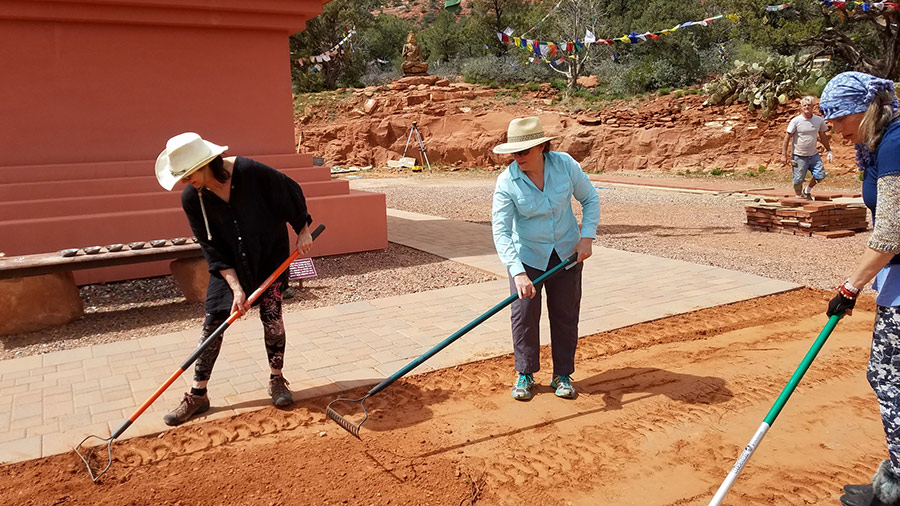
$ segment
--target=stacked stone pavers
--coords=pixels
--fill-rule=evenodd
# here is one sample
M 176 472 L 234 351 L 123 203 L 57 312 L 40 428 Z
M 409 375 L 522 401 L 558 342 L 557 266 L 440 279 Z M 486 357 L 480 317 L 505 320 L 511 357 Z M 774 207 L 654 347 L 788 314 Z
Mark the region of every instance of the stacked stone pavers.
M 859 203 L 812 202 L 805 199 L 795 198 L 786 198 L 773 202 L 766 202 L 745 206 L 747 219 L 746 226 L 753 230 L 775 232 L 791 235 L 814 236 L 829 238 L 847 237 L 868 229 L 867 210 L 863 204 Z

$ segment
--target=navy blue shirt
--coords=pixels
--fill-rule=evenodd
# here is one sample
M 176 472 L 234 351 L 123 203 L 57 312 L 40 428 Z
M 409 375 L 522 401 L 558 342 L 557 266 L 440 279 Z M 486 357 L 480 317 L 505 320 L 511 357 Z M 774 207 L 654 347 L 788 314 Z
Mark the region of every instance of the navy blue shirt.
M 893 121 L 887 128 L 884 134 L 876 152 L 876 165 L 865 170 L 863 182 L 863 200 L 866 206 L 871 211 L 873 219 L 873 226 L 877 200 L 877 180 L 883 176 L 900 174 L 900 137 L 900 121 Z
M 876 152 L 875 165 L 865 170 L 863 182 L 863 198 L 865 205 L 871 210 L 873 225 L 874 225 L 878 194 L 877 189 L 877 182 L 881 177 L 900 174 L 900 121 L 893 121 L 886 129 Z M 900 287 L 897 276 L 900 262 L 900 255 L 895 255 L 889 262 L 876 276 L 872 286 L 878 293 L 876 304 L 884 306 L 896 306 L 900 301 Z

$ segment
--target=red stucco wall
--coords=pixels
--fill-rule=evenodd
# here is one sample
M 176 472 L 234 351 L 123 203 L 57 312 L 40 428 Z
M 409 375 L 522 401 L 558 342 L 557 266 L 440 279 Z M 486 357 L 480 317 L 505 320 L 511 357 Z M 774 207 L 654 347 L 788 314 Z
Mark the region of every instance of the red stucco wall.
M 123 160 L 154 159 L 168 137 L 182 131 L 197 131 L 212 139 L 226 139 L 237 152 L 263 154 L 288 153 L 294 149 L 287 35 L 304 27 L 306 19 L 320 12 L 322 1 L 287 0 L 185 0 L 177 2 L 137 0 L 125 0 L 91 3 L 75 1 L 0 0 L 0 59 L 5 77 L 0 82 L 0 166 Z
M 214 142 L 230 146 L 227 153 L 265 160 L 311 188 L 309 206 L 316 222 L 328 225 L 328 236 L 317 243 L 317 254 L 334 254 L 384 248 L 387 242 L 384 196 L 353 192 L 332 183 L 327 167 L 310 168 L 312 157 L 295 154 L 288 35 L 304 28 L 306 21 L 320 13 L 325 0 L 0 0 L 0 189 L 0 250 L 14 256 L 120 242 L 175 237 L 186 234 L 186 223 L 176 194 L 158 198 L 163 191 L 153 179 L 154 161 L 170 136 L 191 130 Z M 93 282 L 166 273 L 163 266 L 137 265 L 99 273 L 78 272 L 77 279 Z

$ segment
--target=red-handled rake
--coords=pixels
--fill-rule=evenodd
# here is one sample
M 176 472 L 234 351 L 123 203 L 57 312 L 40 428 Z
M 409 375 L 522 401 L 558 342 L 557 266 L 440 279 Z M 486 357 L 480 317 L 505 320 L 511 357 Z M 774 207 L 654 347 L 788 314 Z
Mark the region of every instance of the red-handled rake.
M 519 295 L 513 294 L 425 353 L 371 389 L 365 396 L 356 399 L 342 398 L 335 399 L 327 405 L 326 415 L 355 437 L 359 439 L 359 430 L 369 416 L 364 404 L 367 399 L 381 391 L 442 350 L 463 335 L 516 300 Z M 342 416 L 333 409 L 332 405 L 339 402 L 360 403 L 364 416 L 360 423 L 354 423 Z M 567 269 L 575 265 L 578 254 L 574 254 L 563 261 L 534 280 L 533 284 L 536 286 L 562 270 Z
M 236 311 L 206 339 L 198 347 L 177 370 L 127 419 L 122 423 L 110 437 L 105 438 L 94 435 L 90 435 L 84 438 L 74 449 L 76 453 L 84 462 L 94 483 L 112 466 L 112 443 L 128 429 L 132 424 L 184 371 L 188 369 L 206 348 L 236 320 L 242 315 L 241 311 Z M 299 250 L 295 250 L 250 296 L 248 300 L 251 304 L 263 293 L 300 254 Z M 95 456 L 97 449 L 101 448 L 106 441 L 107 453 L 107 461 L 105 465 Z M 321 224 L 311 233 L 312 238 L 316 239 L 326 227 Z M 90 445 L 84 445 L 88 440 L 97 440 L 100 444 Z

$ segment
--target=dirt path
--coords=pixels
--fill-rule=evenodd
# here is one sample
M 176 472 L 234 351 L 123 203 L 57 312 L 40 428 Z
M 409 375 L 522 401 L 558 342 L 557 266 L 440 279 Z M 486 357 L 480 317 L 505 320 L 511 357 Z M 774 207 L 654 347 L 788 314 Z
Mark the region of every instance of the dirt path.
M 0 496 L 5 504 L 262 504 L 461 505 L 465 504 L 618 505 L 682 505 L 707 503 L 824 324 L 825 292 L 806 289 L 677 316 L 584 338 L 579 346 L 576 383 L 581 395 L 573 402 L 555 398 L 549 388 L 549 349 L 535 399 L 526 403 L 514 402 L 508 392 L 512 369 L 512 357 L 501 357 L 404 379 L 366 402 L 371 414 L 357 441 L 324 417 L 323 407 L 331 398 L 312 399 L 284 412 L 270 408 L 236 417 L 174 429 L 156 437 L 127 440 L 114 445 L 115 463 L 101 484 L 94 485 L 73 453 L 0 468 Z M 870 300 L 840 324 L 729 495 L 727 505 L 836 504 L 843 483 L 866 481 L 885 450 L 876 403 L 864 377 L 874 309 Z

